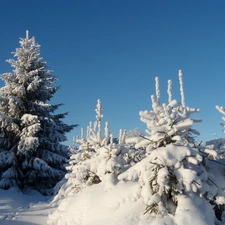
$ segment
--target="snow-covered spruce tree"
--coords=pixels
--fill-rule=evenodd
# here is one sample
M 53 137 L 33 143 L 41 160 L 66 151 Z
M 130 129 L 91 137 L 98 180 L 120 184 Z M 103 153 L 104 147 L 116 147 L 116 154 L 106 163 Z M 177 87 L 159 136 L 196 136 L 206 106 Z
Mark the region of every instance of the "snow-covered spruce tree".
M 141 195 L 146 205 L 146 213 L 150 212 L 151 216 L 162 216 L 175 213 L 177 204 L 179 205 L 179 196 L 186 196 L 191 199 L 193 196 L 203 198 L 211 202 L 217 198 L 218 192 L 218 188 L 214 181 L 213 175 L 207 171 L 207 154 L 202 146 L 196 144 L 192 135 L 199 133 L 192 128 L 194 122 L 202 121 L 199 119 L 191 119 L 190 115 L 200 110 L 196 108 L 190 108 L 185 105 L 184 91 L 183 86 L 182 72 L 179 70 L 179 78 L 181 97 L 181 103 L 172 99 L 172 81 L 168 80 L 168 88 L 169 104 L 161 104 L 160 100 L 159 79 L 156 77 L 156 97 L 151 95 L 152 105 L 152 111 L 140 111 L 141 120 L 147 125 L 146 135 L 141 138 L 136 138 L 136 148 L 146 147 L 146 157 L 141 161 L 129 169 L 124 173 L 119 175 L 119 180 L 128 180 L 139 181 L 141 188 Z M 209 152 L 215 154 L 214 150 Z
M 73 149 L 79 149 L 71 156 L 70 165 L 66 168 L 70 171 L 65 176 L 67 180 L 60 190 L 58 196 L 56 196 L 56 200 L 69 195 L 72 195 L 77 192 L 88 186 L 104 182 L 106 188 L 112 187 L 117 181 L 117 175 L 126 170 L 130 165 L 130 159 L 132 158 L 133 150 L 128 149 L 124 147 L 125 143 L 124 143 L 126 132 L 122 130 L 120 130 L 118 141 L 114 142 L 115 140 L 109 130 L 109 126 L 108 122 L 105 123 L 105 127 L 103 129 L 102 122 L 103 117 L 101 101 L 98 99 L 95 113 L 96 111 L 96 120 L 93 124 L 91 121 L 87 128 L 86 137 L 84 137 L 83 130 L 82 128 L 81 133 L 81 138 L 76 140 L 80 147 L 76 147 Z
M 62 120 L 67 113 L 59 114 L 54 114 L 55 110 L 63 104 L 53 105 L 48 102 L 60 87 L 53 86 L 58 79 L 51 74 L 52 71 L 48 70 L 46 62 L 40 57 L 40 45 L 37 44 L 34 37 L 28 38 L 28 30 L 25 38 L 21 38 L 19 47 L 14 54 L 15 59 L 11 59 L 7 60 L 14 69 L 11 73 L 5 73 L 1 75 L 1 79 L 5 82 L 5 86 L 0 89 L 0 184 L 0 188 L 7 189 L 13 186 L 16 186 L 23 190 L 28 187 L 33 188 L 45 194 L 54 187 L 56 183 L 62 179 L 66 171 L 63 165 L 69 157 L 68 148 L 60 143 L 66 140 L 65 134 L 73 129 L 77 125 L 68 125 L 63 123 Z

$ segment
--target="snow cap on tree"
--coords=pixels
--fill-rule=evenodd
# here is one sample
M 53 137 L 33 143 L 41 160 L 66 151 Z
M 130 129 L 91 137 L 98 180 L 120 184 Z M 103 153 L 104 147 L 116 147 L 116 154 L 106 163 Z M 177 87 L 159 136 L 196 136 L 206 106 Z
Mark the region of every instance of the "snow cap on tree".
M 149 147 L 154 149 L 161 146 L 165 146 L 167 144 L 175 142 L 183 142 L 181 143 L 195 142 L 191 134 L 200 134 L 196 131 L 192 127 L 195 122 L 201 122 L 201 119 L 191 119 L 190 116 L 192 113 L 199 112 L 199 108 L 190 108 L 185 106 L 185 102 L 182 73 L 179 69 L 179 78 L 181 98 L 182 103 L 181 104 L 176 100 L 172 98 L 172 82 L 170 79 L 168 82 L 168 87 L 167 91 L 169 104 L 161 104 L 160 101 L 159 78 L 155 78 L 156 84 L 156 100 L 154 95 L 151 95 L 152 107 L 152 111 L 140 111 L 140 118 L 142 122 L 146 123 L 147 127 L 146 133 L 151 136 L 145 138 L 142 142 L 138 143 L 136 147 L 138 148 L 143 145 L 151 143 Z
M 183 77 L 182 72 L 183 71 L 179 70 L 179 79 L 180 87 L 181 99 L 182 107 L 185 107 L 185 98 L 184 94 L 183 81 Z
M 168 95 L 168 102 L 169 104 L 172 100 L 172 80 L 168 80 L 168 87 L 167 91 Z

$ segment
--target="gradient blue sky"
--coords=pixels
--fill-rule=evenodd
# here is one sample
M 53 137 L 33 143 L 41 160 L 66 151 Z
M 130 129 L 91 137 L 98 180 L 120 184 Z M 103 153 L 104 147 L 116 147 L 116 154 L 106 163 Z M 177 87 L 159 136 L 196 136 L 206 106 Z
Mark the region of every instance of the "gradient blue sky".
M 10 72 L 11 68 L 5 60 L 12 57 L 11 53 L 18 45 L 19 37 L 25 37 L 25 31 L 29 30 L 30 36 L 35 36 L 37 41 L 41 46 L 41 55 L 48 63 L 49 67 L 59 79 L 57 84 L 62 87 L 53 98 L 51 103 L 62 103 L 66 104 L 58 111 L 70 113 L 64 121 L 69 124 L 77 123 L 81 126 L 74 129 L 68 136 L 67 144 L 72 145 L 72 137 L 80 133 L 80 127 L 86 128 L 89 122 L 95 120 L 95 107 L 98 99 L 102 99 L 104 121 L 109 121 L 109 127 L 116 137 L 120 128 L 130 130 L 137 127 L 143 130 L 147 127 L 139 120 L 139 110 L 151 110 L 150 95 L 155 93 L 154 77 L 159 75 L 160 81 L 162 101 L 167 103 L 167 79 L 173 79 L 173 96 L 180 101 L 178 77 L 178 69 L 183 70 L 186 105 L 193 107 L 199 107 L 201 112 L 195 116 L 202 118 L 203 122 L 194 126 L 202 134 L 196 139 L 205 141 L 214 138 L 213 133 L 217 133 L 217 137 L 224 137 L 220 123 L 222 115 L 215 109 L 215 105 L 225 105 L 225 1 L 221 0 L 147 0 L 143 1 L 125 0 L 41 0 L 37 1 L 27 0 L 1 1 L 0 14 L 0 27 L 1 31 L 0 52 L 0 73 Z

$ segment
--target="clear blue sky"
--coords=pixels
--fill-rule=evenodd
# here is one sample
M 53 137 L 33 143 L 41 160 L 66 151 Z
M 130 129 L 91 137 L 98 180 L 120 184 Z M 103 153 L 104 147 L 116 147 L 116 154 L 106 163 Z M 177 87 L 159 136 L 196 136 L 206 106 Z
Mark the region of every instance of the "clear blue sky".
M 29 30 L 30 36 L 35 36 L 37 41 L 41 46 L 41 55 L 48 63 L 49 67 L 59 79 L 57 84 L 62 87 L 53 98 L 51 103 L 65 103 L 59 111 L 70 113 L 64 121 L 69 124 L 76 123 L 81 125 L 68 135 L 68 144 L 72 146 L 72 137 L 79 133 L 81 127 L 86 128 L 90 120 L 95 121 L 95 108 L 98 98 L 102 100 L 104 119 L 108 121 L 112 132 L 117 135 L 120 128 L 128 130 L 138 127 L 144 131 L 145 125 L 139 120 L 139 110 L 151 110 L 150 94 L 154 94 L 154 76 L 159 76 L 163 102 L 167 101 L 166 87 L 168 78 L 173 80 L 173 96 L 180 101 L 177 71 L 182 68 L 183 73 L 186 104 L 191 107 L 199 107 L 201 112 L 195 115 L 203 119 L 202 123 L 194 126 L 202 134 L 196 139 L 205 141 L 214 138 L 212 134 L 216 132 L 218 137 L 225 137 L 219 124 L 222 116 L 215 108 L 216 104 L 225 106 L 225 1 L 221 0 L 154 0 L 137 1 L 131 0 L 43 0 L 36 1 L 28 0 L 1 1 L 0 14 L 0 27 L 1 31 L 0 52 L 0 73 L 10 72 L 11 68 L 5 60 L 12 57 L 11 53 L 18 45 L 19 37 L 25 37 L 25 31 Z

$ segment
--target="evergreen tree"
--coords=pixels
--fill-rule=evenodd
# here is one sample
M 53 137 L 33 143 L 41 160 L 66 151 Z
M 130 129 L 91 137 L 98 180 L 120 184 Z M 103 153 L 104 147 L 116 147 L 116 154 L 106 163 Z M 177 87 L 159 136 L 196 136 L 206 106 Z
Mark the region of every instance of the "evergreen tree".
M 179 75 L 181 98 L 181 103 L 172 99 L 172 81 L 168 81 L 168 88 L 169 104 L 161 104 L 160 99 L 159 81 L 156 77 L 156 97 L 152 96 L 152 111 L 140 111 L 141 120 L 147 125 L 146 135 L 141 138 L 136 138 L 136 148 L 146 147 L 146 156 L 143 160 L 136 164 L 118 177 L 121 180 L 128 180 L 139 181 L 141 188 L 141 195 L 146 205 L 146 213 L 149 212 L 153 216 L 164 216 L 168 214 L 176 214 L 176 206 L 180 204 L 180 199 L 184 196 L 191 199 L 204 198 L 213 205 L 218 204 L 218 199 L 223 199 L 223 193 L 215 183 L 214 175 L 208 171 L 208 154 L 217 154 L 212 150 L 208 151 L 202 146 L 196 144 L 192 134 L 199 134 L 192 127 L 195 122 L 199 122 L 202 120 L 190 118 L 191 114 L 199 111 L 199 109 L 187 107 L 185 103 L 182 74 L 179 70 Z
M 57 79 L 47 67 L 46 63 L 40 56 L 40 45 L 37 44 L 34 37 L 28 38 L 28 30 L 25 38 L 20 39 L 20 47 L 13 53 L 16 58 L 7 60 L 14 69 L 11 73 L 5 73 L 1 75 L 1 79 L 5 82 L 5 86 L 0 89 L 0 184 L 0 188 L 7 189 L 13 186 L 17 186 L 22 190 L 27 187 L 31 187 L 45 194 L 59 181 L 63 178 L 65 171 L 64 165 L 69 156 L 68 148 L 60 143 L 66 140 L 65 134 L 73 129 L 77 125 L 68 125 L 63 123 L 62 120 L 66 115 L 66 113 L 58 114 L 53 114 L 62 104 L 53 105 L 48 103 L 59 88 L 54 85 Z

